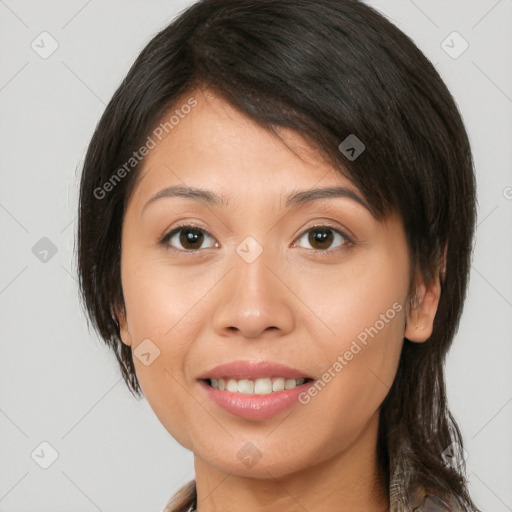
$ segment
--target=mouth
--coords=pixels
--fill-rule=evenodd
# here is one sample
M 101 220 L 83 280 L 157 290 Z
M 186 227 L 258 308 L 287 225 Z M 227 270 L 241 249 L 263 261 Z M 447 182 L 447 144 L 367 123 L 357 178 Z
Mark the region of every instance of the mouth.
M 218 406 L 233 415 L 250 420 L 263 420 L 268 419 L 299 403 L 299 396 L 307 391 L 308 387 L 313 385 L 315 379 L 300 369 L 274 361 L 237 360 L 219 365 L 198 376 L 197 381 L 202 393 Z
M 312 382 L 313 378 L 300 378 L 296 379 L 281 377 L 264 377 L 253 379 L 236 379 L 232 377 L 225 377 L 221 378 L 214 378 L 200 379 L 212 388 L 233 393 L 238 393 L 260 395 L 265 395 L 293 389 Z

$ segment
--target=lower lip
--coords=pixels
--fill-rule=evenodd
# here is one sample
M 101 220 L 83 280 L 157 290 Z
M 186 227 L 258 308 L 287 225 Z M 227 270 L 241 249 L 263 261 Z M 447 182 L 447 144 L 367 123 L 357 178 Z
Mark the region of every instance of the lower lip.
M 298 402 L 298 396 L 303 392 L 307 391 L 310 385 L 314 385 L 314 380 L 291 389 L 267 394 L 247 394 L 222 390 L 212 387 L 204 381 L 200 380 L 199 384 L 206 392 L 210 399 L 227 411 L 237 416 L 248 419 L 266 419 L 274 416 Z

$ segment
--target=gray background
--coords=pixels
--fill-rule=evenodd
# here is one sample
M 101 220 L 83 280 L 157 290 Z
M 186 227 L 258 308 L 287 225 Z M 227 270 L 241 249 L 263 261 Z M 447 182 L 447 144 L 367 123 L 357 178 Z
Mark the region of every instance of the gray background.
M 73 251 L 80 167 L 92 132 L 106 105 L 141 48 L 190 1 L 92 0 L 46 1 L 0 0 L 0 228 L 2 255 L 0 270 L 0 512 L 44 511 L 160 511 L 174 491 L 193 477 L 193 456 L 175 442 L 157 420 L 146 401 L 135 401 L 123 384 L 113 355 L 88 328 L 79 304 Z M 434 63 L 457 100 L 466 123 L 473 147 L 479 187 L 479 223 L 469 295 L 460 329 L 447 363 L 447 384 L 451 408 L 461 428 L 465 442 L 470 489 L 478 505 L 486 512 L 512 511 L 512 335 L 512 127 L 512 0 L 380 0 L 370 2 L 408 34 Z M 33 40 L 39 52 L 52 48 L 45 30 L 58 42 L 58 49 L 44 60 L 31 46 Z M 453 58 L 464 42 L 450 37 L 442 48 L 443 41 L 455 30 L 470 44 L 459 58 Z M 52 449 L 40 443 L 48 442 L 59 455 L 47 470 L 40 466 L 52 462 Z M 50 239 L 55 254 L 41 252 L 49 246 Z

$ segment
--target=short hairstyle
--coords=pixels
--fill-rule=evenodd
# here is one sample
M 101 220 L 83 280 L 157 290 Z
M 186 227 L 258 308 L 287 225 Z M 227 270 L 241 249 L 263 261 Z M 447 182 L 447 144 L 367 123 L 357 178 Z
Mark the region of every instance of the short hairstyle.
M 277 136 L 276 127 L 285 127 L 299 133 L 360 190 L 378 220 L 396 211 L 403 221 L 412 265 L 429 281 L 441 272 L 442 290 L 431 337 L 425 344 L 404 340 L 396 377 L 382 405 L 379 432 L 379 457 L 388 478 L 399 473 L 406 489 L 418 483 L 440 496 L 455 496 L 462 511 L 475 509 L 466 487 L 461 433 L 447 405 L 444 377 L 444 360 L 458 327 L 468 282 L 476 215 L 475 178 L 469 140 L 456 103 L 433 65 L 409 38 L 379 12 L 357 0 L 201 0 L 185 10 L 146 45 L 113 96 L 95 130 L 84 161 L 80 187 L 77 250 L 80 292 L 87 314 L 104 341 L 115 353 L 125 382 L 134 395 L 141 395 L 130 348 L 121 341 L 117 311 L 124 311 L 120 269 L 122 225 L 127 202 L 137 182 L 141 163 L 137 163 L 113 185 L 111 179 L 143 144 L 158 124 L 192 91 L 203 88 L 214 91 L 242 113 Z M 341 143 L 354 134 L 366 147 L 355 160 L 339 149 Z M 455 452 L 457 465 L 445 464 L 444 455 L 447 448 Z

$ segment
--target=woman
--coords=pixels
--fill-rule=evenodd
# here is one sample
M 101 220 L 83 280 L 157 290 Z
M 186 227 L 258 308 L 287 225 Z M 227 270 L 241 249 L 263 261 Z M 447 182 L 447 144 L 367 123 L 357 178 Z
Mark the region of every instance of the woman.
M 477 510 L 469 495 L 465 478 L 461 434 L 446 404 L 443 364 L 457 328 L 466 292 L 475 220 L 475 182 L 469 141 L 455 102 L 433 66 L 408 37 L 373 9 L 356 0 L 202 0 L 185 11 L 145 47 L 107 107 L 92 138 L 84 164 L 79 205 L 78 260 L 82 300 L 98 332 L 116 354 L 125 382 L 136 396 L 144 395 L 162 424 L 177 441 L 194 453 L 195 480 L 180 490 L 166 506 L 165 511 L 262 510 L 387 511 Z

